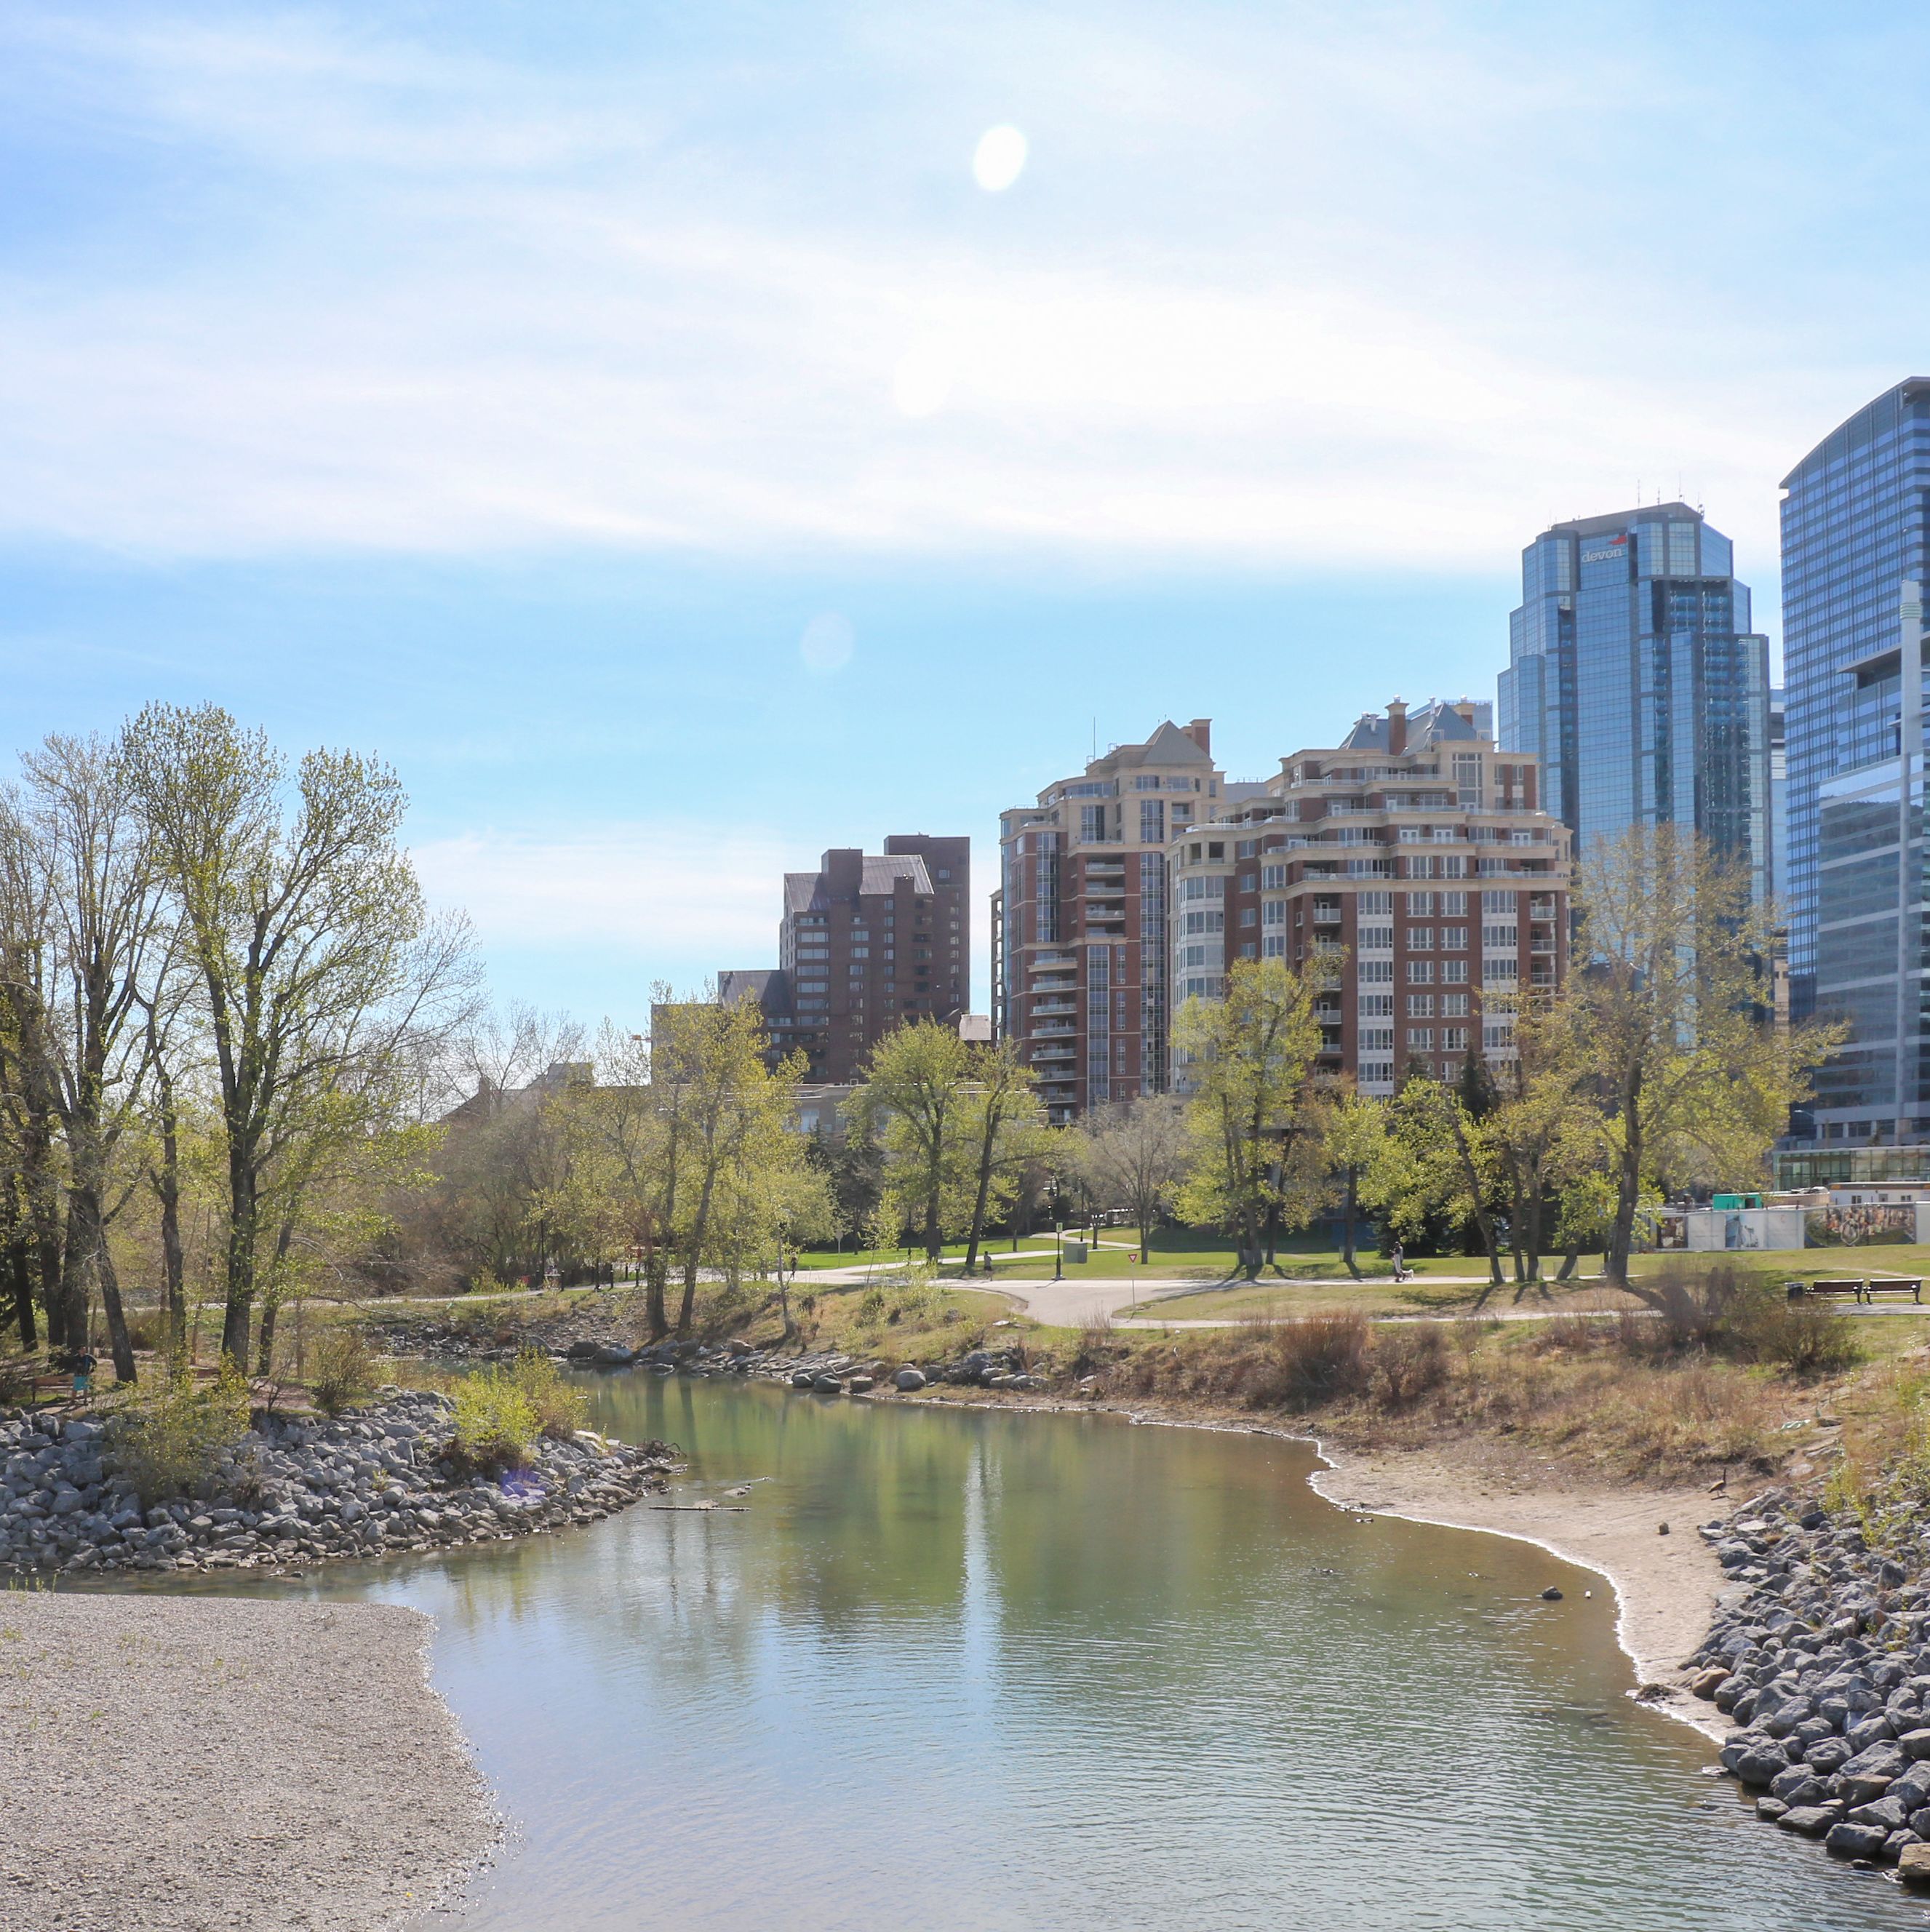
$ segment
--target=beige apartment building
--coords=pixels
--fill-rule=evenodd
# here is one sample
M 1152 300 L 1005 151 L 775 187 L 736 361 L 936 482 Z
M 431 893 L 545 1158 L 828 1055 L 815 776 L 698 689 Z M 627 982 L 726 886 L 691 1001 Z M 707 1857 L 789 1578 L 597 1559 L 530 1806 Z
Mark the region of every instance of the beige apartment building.
M 1223 810 L 1228 802 L 1225 781 L 1211 753 L 1211 721 L 1196 718 L 1183 728 L 1166 722 L 1143 743 L 1117 746 L 1039 794 L 1036 804 L 1001 814 L 1000 885 L 992 901 L 992 1018 L 998 1037 L 1018 1041 L 1052 1120 L 1062 1124 L 1092 1106 L 1166 1088 L 1169 1013 L 1166 856 L 1172 837 Z
M 1571 833 L 1541 806 L 1536 760 L 1496 748 L 1484 706 L 1433 702 L 1411 713 L 1397 700 L 1382 714 L 1366 713 L 1337 747 L 1296 752 L 1259 788 L 1241 786 L 1220 814 L 1169 834 L 1172 1003 L 1223 996 L 1228 968 L 1238 960 L 1275 958 L 1301 964 L 1319 947 L 1345 949 L 1337 983 L 1320 1003 L 1325 1072 L 1352 1076 L 1364 1094 L 1387 1095 L 1410 1069 L 1452 1078 L 1472 1052 L 1503 1061 L 1514 1054 L 1511 1007 L 1521 989 L 1556 986 L 1567 969 Z

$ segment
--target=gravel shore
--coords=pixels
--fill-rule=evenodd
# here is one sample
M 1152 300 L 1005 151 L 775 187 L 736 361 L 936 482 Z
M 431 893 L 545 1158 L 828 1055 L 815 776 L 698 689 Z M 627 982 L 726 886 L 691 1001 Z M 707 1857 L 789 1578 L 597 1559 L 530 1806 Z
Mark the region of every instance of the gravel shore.
M 407 1924 L 466 1874 L 495 1837 L 496 1819 L 455 1720 L 426 1679 L 428 1619 L 397 1606 L 0 1591 L 0 1774 L 9 1796 L 0 1846 L 0 1926 L 8 1932 L 349 1932 Z

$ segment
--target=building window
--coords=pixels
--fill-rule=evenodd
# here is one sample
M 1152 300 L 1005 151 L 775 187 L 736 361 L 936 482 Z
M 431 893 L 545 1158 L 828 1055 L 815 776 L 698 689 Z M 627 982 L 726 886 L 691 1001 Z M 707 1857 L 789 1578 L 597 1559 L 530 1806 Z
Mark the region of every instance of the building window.
M 1388 994 L 1360 994 L 1357 998 L 1357 1010 L 1360 1018 L 1392 1018 L 1394 1010 L 1394 997 Z
M 1393 962 L 1391 958 L 1385 960 L 1360 960 L 1357 964 L 1357 978 L 1360 983 L 1391 983 L 1394 977 Z
M 1161 800 L 1142 800 L 1139 808 L 1139 838 L 1141 844 L 1163 844 L 1165 842 L 1164 806 Z
M 1434 945 L 1434 931 L 1430 926 L 1410 926 L 1407 932 L 1406 941 L 1409 949 L 1412 951 L 1432 951 Z
M 1502 950 L 1514 951 L 1518 949 L 1519 937 L 1518 927 L 1512 925 L 1484 926 L 1482 931 L 1482 944 L 1484 950 Z
M 1435 962 L 1430 960 L 1411 958 L 1408 961 L 1406 977 L 1409 984 L 1433 984 L 1435 976 Z
M 1082 806 L 1080 814 L 1081 828 L 1080 836 L 1082 842 L 1097 842 L 1103 841 L 1105 835 L 1106 808 L 1103 804 Z
M 1439 1010 L 1442 1016 L 1448 1018 L 1466 1018 L 1469 1013 L 1469 995 L 1465 993 L 1456 994 L 1444 994 L 1440 997 Z
M 1484 985 L 1506 984 L 1518 980 L 1518 964 L 1515 959 L 1496 958 L 1484 960 L 1482 977 Z
M 1356 896 L 1357 912 L 1361 916 L 1391 916 L 1393 910 L 1393 894 L 1387 891 L 1371 890 L 1359 892 Z
M 1457 917 L 1464 916 L 1467 910 L 1467 893 L 1464 891 L 1451 891 L 1439 894 L 1440 914 L 1445 916 Z
M 1466 927 L 1451 926 L 1442 928 L 1442 949 L 1445 951 L 1463 951 L 1466 950 Z
M 1406 1046 L 1409 1052 L 1431 1052 L 1433 1048 L 1433 1029 L 1409 1028 L 1406 1031 Z
M 1406 1010 L 1408 1018 L 1432 1018 L 1435 1011 L 1434 996 L 1431 994 L 1411 994 L 1407 998 Z
M 1465 1052 L 1469 1044 L 1468 1029 L 1464 1027 L 1449 1027 L 1441 1029 L 1440 1043 L 1443 1052 Z
M 1469 978 L 1468 962 L 1464 958 L 1450 958 L 1440 961 L 1440 980 L 1443 984 L 1465 984 Z
M 1283 863 L 1274 863 L 1263 866 L 1261 874 L 1262 889 L 1267 890 L 1283 890 L 1287 884 L 1287 866 Z
M 1262 956 L 1269 958 L 1284 957 L 1286 951 L 1286 940 L 1284 934 L 1268 933 L 1262 937 Z
M 1243 928 L 1256 927 L 1259 923 L 1258 908 L 1250 904 L 1241 908 L 1239 923 Z
M 1392 1052 L 1394 1046 L 1394 1030 L 1391 1028 L 1362 1028 L 1358 1034 L 1358 1048 L 1361 1052 Z

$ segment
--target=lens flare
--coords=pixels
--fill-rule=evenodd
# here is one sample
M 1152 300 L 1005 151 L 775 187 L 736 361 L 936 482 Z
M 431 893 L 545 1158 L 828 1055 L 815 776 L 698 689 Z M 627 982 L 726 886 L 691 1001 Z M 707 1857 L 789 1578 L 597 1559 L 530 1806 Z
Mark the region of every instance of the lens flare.
M 973 173 L 978 186 L 989 192 L 1001 192 L 1013 186 L 1024 170 L 1028 154 L 1027 137 L 1016 127 L 1002 124 L 988 129 L 979 139 L 973 158 Z

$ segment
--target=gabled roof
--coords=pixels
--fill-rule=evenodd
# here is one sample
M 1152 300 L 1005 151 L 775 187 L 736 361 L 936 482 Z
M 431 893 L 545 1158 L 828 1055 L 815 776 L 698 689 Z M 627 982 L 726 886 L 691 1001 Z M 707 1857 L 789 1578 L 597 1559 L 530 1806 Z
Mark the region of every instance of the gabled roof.
M 1145 765 L 1212 765 L 1212 759 L 1187 733 L 1169 720 L 1163 722 L 1144 744 L 1118 746 L 1088 769 L 1132 767 Z
M 862 896 L 889 896 L 899 880 L 908 880 L 914 893 L 930 896 L 935 890 L 923 855 L 865 855 L 863 859 L 859 890 Z M 809 910 L 832 902 L 821 892 L 822 872 L 786 873 L 784 880 L 784 910 L 786 915 Z

